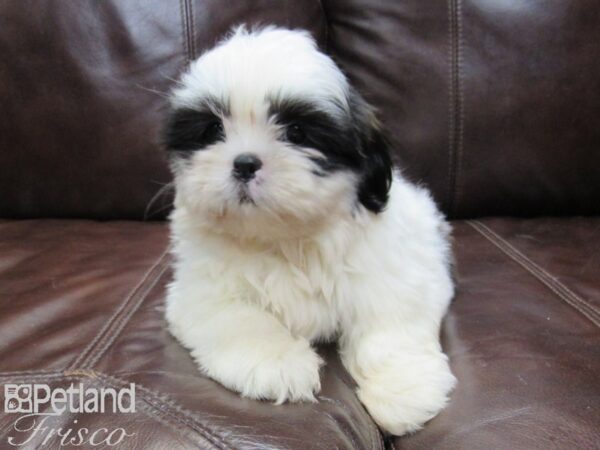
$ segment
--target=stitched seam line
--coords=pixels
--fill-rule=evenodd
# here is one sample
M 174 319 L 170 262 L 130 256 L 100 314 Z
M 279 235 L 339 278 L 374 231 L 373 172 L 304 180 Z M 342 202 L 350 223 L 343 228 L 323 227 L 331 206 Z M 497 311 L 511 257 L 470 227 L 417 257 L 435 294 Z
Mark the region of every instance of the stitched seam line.
M 197 434 L 216 448 L 223 450 L 234 450 L 210 429 L 207 426 L 200 423 L 189 413 L 183 417 L 176 414 L 186 412 L 173 401 L 161 398 L 152 391 L 136 383 L 136 397 L 143 401 L 148 406 L 144 409 L 148 416 L 160 422 L 159 418 L 161 418 L 169 425 L 174 426 L 181 425 Z M 74 371 L 57 372 L 40 375 L 27 376 L 14 380 L 24 383 L 31 381 L 44 380 L 50 381 L 97 380 L 107 385 L 114 387 L 121 387 L 130 385 L 128 381 L 99 372 L 84 370 L 72 370 Z M 143 395 L 138 395 L 139 391 Z
M 182 25 L 183 43 L 186 61 L 188 64 L 192 62 L 194 57 L 194 51 L 193 27 L 193 23 L 192 19 L 190 15 L 191 11 L 191 6 L 188 0 L 180 0 L 180 8 L 182 20 Z
M 136 396 L 138 400 L 142 400 L 141 405 L 138 402 L 137 406 L 141 406 L 141 410 L 145 412 L 149 417 L 164 425 L 172 427 L 179 430 L 184 429 L 191 430 L 196 436 L 201 438 L 204 446 L 207 443 L 219 450 L 226 450 L 225 448 L 218 445 L 214 442 L 212 433 L 205 429 L 197 429 L 197 427 L 182 418 L 172 414 L 160 405 L 156 405 L 143 395 L 139 395 L 139 387 L 136 383 Z M 128 386 L 129 382 L 118 383 L 117 380 L 113 380 L 109 377 L 104 376 L 104 374 L 96 372 L 91 372 L 89 379 L 100 382 L 98 384 L 115 388 Z
M 448 0 L 448 16 L 449 64 L 449 114 L 448 125 L 449 129 L 448 142 L 448 173 L 447 198 L 448 210 L 450 214 L 456 214 L 458 191 L 457 187 L 460 168 L 460 161 L 462 157 L 463 127 L 463 100 L 461 71 L 462 53 L 462 23 L 461 19 L 462 11 L 462 5 L 461 0 Z
M 18 373 L 14 373 L 6 374 L 0 374 L 0 382 L 3 384 L 17 380 L 51 380 L 57 377 L 57 372 L 42 372 L 36 373 L 30 372 Z M 62 372 L 58 374 L 62 376 Z
M 185 6 L 185 0 L 180 0 L 179 4 L 180 8 L 181 24 L 182 42 L 184 54 L 184 59 L 187 65 L 190 60 L 190 53 L 188 48 L 187 31 L 187 18 Z
M 196 38 L 195 27 L 195 22 L 193 10 L 193 0 L 186 0 L 187 8 L 188 12 L 189 32 L 189 43 L 190 55 L 191 57 L 190 62 L 196 59 L 196 41 L 195 36 Z
M 372 436 L 376 435 L 378 439 L 378 448 L 382 449 L 384 446 L 382 442 L 382 437 L 381 433 L 379 429 L 373 422 L 369 422 L 369 426 L 370 432 L 368 433 Z M 356 394 L 356 390 L 347 383 L 345 379 L 334 371 L 333 374 L 344 386 L 352 392 Z M 359 404 L 363 409 L 370 420 L 371 419 L 370 415 L 363 404 L 359 400 Z M 342 409 L 346 410 L 346 408 L 342 406 Z M 336 400 L 330 399 L 331 402 Z
M 553 293 L 588 319 L 595 325 L 600 328 L 600 318 L 596 317 L 597 313 L 595 309 L 548 273 L 488 227 L 479 221 L 465 221 L 490 242 L 498 248 L 510 258 L 517 263 L 550 289 Z
M 4 378 L 8 377 L 19 376 L 34 375 L 53 374 L 57 372 L 57 370 L 45 370 L 41 369 L 39 370 L 30 370 L 14 371 L 0 372 L 0 378 Z
M 347 430 L 333 415 L 325 410 L 323 413 L 330 419 L 340 427 L 346 436 L 348 436 L 351 441 L 353 448 L 359 448 L 354 437 L 352 430 Z M 323 401 L 333 404 L 341 408 L 345 413 L 350 414 L 348 410 L 337 401 L 324 396 L 319 396 L 318 398 Z M 369 429 L 369 437 L 371 448 L 374 449 L 376 448 L 375 441 Z
M 583 308 L 588 310 L 591 314 L 600 316 L 600 310 L 597 309 L 592 305 L 569 289 L 568 287 L 559 281 L 542 267 L 537 264 L 511 244 L 490 228 L 478 221 L 472 221 L 476 223 L 491 235 L 515 253 L 516 257 L 521 258 L 525 264 L 531 266 L 531 269 L 539 272 L 539 276 L 551 284 L 564 295 L 574 302 L 578 304 Z
M 169 251 L 167 249 L 157 260 L 144 275 L 140 281 L 116 310 L 101 330 L 73 363 L 69 367 L 70 370 L 76 367 L 81 367 L 86 365 L 85 359 L 91 354 L 94 346 L 104 337 L 105 337 L 108 331 L 114 322 L 122 312 L 126 309 L 128 305 L 156 269 Z
M 118 318 L 125 311 L 136 295 L 143 287 L 147 280 L 149 279 L 165 258 L 168 253 L 168 248 L 157 260 L 145 274 L 140 281 L 115 311 L 97 335 L 92 340 L 88 345 L 69 367 L 71 369 L 78 367 L 82 367 L 86 365 L 86 360 L 93 351 L 94 347 L 98 344 L 101 339 L 105 338 L 113 324 Z
M 462 71 L 463 54 L 462 11 L 462 0 L 456 0 L 456 69 L 455 73 L 456 77 L 457 101 L 456 105 L 458 121 L 456 124 L 457 129 L 456 136 L 457 140 L 454 155 L 454 185 L 452 209 L 454 215 L 457 216 L 460 203 L 461 186 L 460 182 L 462 170 L 464 131 L 464 101 Z
M 475 222 L 486 231 L 501 243 L 505 245 L 510 250 L 515 253 L 515 256 L 523 260 L 524 264 L 529 265 L 531 269 L 539 272 L 539 276 L 551 284 L 564 295 L 583 308 L 588 310 L 591 314 L 600 316 L 600 311 L 592 305 L 569 289 L 567 286 L 561 283 L 547 271 L 529 258 L 491 229 L 479 221 L 472 221 Z
M 369 423 L 369 429 L 368 433 L 371 446 L 372 450 L 383 450 L 383 440 L 378 428 L 371 423 Z M 340 401 L 335 399 L 320 395 L 319 394 L 318 398 L 323 401 L 330 403 L 339 407 L 339 408 L 350 416 L 352 416 L 352 414 L 348 407 Z M 355 448 L 359 448 L 357 447 L 354 437 L 352 435 L 353 433 L 349 432 L 347 434 L 352 441 Z M 327 413 L 327 415 L 331 418 L 337 423 L 339 423 L 331 414 Z M 368 419 L 372 421 L 371 416 L 367 413 Z M 375 428 L 375 432 L 373 432 L 373 428 Z M 340 423 L 341 428 L 346 428 L 341 426 Z
M 138 391 L 146 395 L 140 396 L 148 405 L 180 423 L 185 425 L 200 434 L 213 445 L 217 448 L 225 450 L 234 450 L 224 440 L 208 427 L 197 420 L 197 418 L 191 412 L 186 410 L 170 399 L 135 382 L 136 395 Z M 100 379 L 105 381 L 109 384 L 123 387 L 128 385 L 130 382 L 115 376 L 108 375 L 101 372 L 96 372 L 91 372 Z
M 455 26 L 454 0 L 447 0 L 448 22 L 448 63 L 449 67 L 448 88 L 448 154 L 447 158 L 448 172 L 448 177 L 446 190 L 447 194 L 446 200 L 448 207 L 448 211 L 452 212 L 452 187 L 454 183 L 454 172 L 455 116 L 455 43 L 454 37 L 455 35 Z
M 325 28 L 325 43 L 324 47 L 326 52 L 329 52 L 329 26 L 328 17 L 324 3 L 324 0 L 319 0 L 319 3 L 321 11 L 322 11 Z
M 91 352 L 89 360 L 86 364 L 82 363 L 80 367 L 84 369 L 91 369 L 106 352 L 114 342 L 134 314 L 140 307 L 146 299 L 148 294 L 155 286 L 169 266 L 169 260 L 166 256 L 170 250 L 167 249 L 152 268 L 148 276 L 139 284 L 139 288 L 135 294 L 130 297 L 133 298 L 138 297 L 137 301 L 128 302 L 133 305 L 128 310 L 124 309 L 123 314 L 112 322 L 112 329 L 108 330 L 102 337 L 98 344 L 95 352 Z

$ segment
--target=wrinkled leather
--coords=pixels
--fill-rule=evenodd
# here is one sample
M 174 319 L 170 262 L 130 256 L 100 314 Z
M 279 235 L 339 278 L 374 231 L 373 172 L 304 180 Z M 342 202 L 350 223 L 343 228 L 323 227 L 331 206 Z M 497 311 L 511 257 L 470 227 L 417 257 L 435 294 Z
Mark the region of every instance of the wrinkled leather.
M 74 422 L 91 429 L 123 427 L 136 437 L 128 439 L 126 448 L 242 448 L 254 448 L 258 445 L 276 448 L 383 448 L 382 436 L 354 394 L 352 381 L 342 368 L 333 346 L 320 349 L 329 361 L 322 374 L 322 388 L 318 403 L 280 406 L 244 399 L 201 375 L 189 354 L 167 331 L 164 316 L 164 291 L 170 277 L 167 226 L 159 223 L 38 220 L 34 221 L 0 221 L 0 384 L 12 383 L 51 382 L 53 386 L 68 387 L 71 382 L 83 382 L 86 386 L 115 387 L 136 383 L 137 412 L 133 414 L 63 414 L 52 419 L 53 427 Z M 1 413 L 0 418 L 0 446 L 5 444 L 8 436 L 20 436 L 11 429 L 16 415 Z M 60 442 L 58 437 L 47 442 L 48 448 L 55 448 Z M 43 436 L 30 444 L 40 445 Z M 2 388 L 0 405 L 5 405 Z

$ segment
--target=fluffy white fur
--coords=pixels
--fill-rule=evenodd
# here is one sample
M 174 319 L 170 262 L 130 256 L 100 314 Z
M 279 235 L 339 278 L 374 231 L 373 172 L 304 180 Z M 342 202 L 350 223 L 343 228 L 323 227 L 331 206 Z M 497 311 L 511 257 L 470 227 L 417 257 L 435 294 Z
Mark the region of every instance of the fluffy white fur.
M 172 96 L 174 107 L 191 106 L 209 95 L 229 101 L 231 116 L 222 118 L 227 138 L 206 150 L 196 152 L 188 162 L 175 164 L 176 201 L 171 223 L 175 260 L 175 277 L 168 290 L 167 317 L 171 331 L 190 351 L 203 373 L 246 397 L 277 401 L 317 401 L 320 388 L 319 369 L 323 362 L 310 344 L 337 338 L 343 363 L 358 384 L 357 395 L 381 428 L 397 436 L 418 429 L 442 409 L 455 382 L 439 342 L 439 326 L 454 291 L 449 271 L 448 226 L 425 189 L 412 185 L 395 172 L 386 209 L 377 215 L 356 203 L 356 176 L 346 171 L 318 177 L 311 172 L 305 153 L 294 151 L 277 139 L 278 127 L 267 118 L 266 95 L 299 96 L 319 101 L 335 115 L 347 107 L 348 82 L 330 58 L 319 52 L 307 33 L 270 28 L 253 32 L 238 29 L 231 37 L 195 61 Z M 259 155 L 264 164 L 248 188 L 255 203 L 241 203 L 230 175 L 233 157 L 248 150 Z

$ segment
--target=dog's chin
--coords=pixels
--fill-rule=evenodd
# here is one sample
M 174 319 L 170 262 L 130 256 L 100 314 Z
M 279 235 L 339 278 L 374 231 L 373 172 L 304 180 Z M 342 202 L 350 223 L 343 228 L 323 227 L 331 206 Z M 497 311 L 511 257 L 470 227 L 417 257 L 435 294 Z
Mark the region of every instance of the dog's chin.
M 235 240 L 246 241 L 253 241 L 267 243 L 297 239 L 307 238 L 317 233 L 324 221 L 318 221 L 314 217 L 309 220 L 300 217 L 282 213 L 266 212 L 250 200 L 246 200 L 236 208 L 232 208 L 226 213 L 217 218 L 212 229 Z

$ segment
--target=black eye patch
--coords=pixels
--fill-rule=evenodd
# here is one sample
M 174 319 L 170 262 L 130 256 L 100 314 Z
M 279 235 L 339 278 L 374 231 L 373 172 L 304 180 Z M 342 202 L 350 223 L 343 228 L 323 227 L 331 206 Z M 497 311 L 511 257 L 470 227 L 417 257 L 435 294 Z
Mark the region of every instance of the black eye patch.
M 165 144 L 168 150 L 184 156 L 194 151 L 199 150 L 224 139 L 225 135 L 221 118 L 210 111 L 201 111 L 189 108 L 175 109 L 171 114 L 168 120 L 165 132 Z
M 333 117 L 330 113 L 317 105 L 300 99 L 272 100 L 269 113 L 282 128 L 281 140 L 296 146 L 316 149 L 324 155 L 326 159 L 316 158 L 310 158 L 323 171 L 329 172 L 345 168 L 354 169 L 360 167 L 361 161 L 356 133 L 349 120 Z

